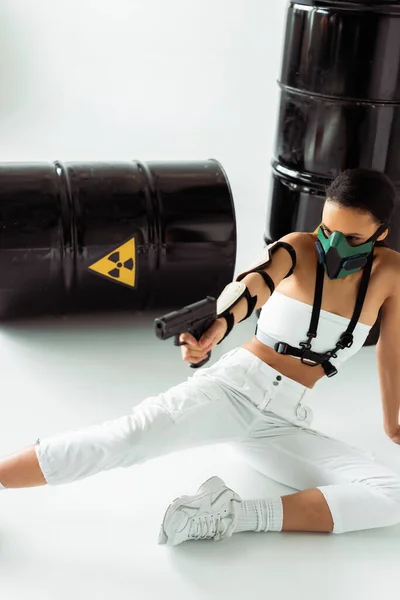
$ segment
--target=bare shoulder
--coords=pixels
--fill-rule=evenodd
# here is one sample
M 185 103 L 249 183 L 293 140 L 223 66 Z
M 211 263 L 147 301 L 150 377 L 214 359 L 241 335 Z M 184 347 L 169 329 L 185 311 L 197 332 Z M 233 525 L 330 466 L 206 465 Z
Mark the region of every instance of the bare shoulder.
M 291 232 L 291 233 L 284 235 L 286 236 L 281 237 L 279 241 L 284 241 L 287 243 L 304 244 L 308 242 L 306 241 L 312 238 L 317 239 L 317 236 L 311 233 L 307 232 Z
M 376 247 L 374 253 L 375 253 L 374 268 L 374 273 L 388 289 L 390 295 L 400 293 L 400 253 L 388 247 Z
M 400 266 L 400 253 L 388 247 L 384 246 L 377 246 L 374 251 L 376 258 L 379 259 L 380 263 L 390 268 L 398 269 Z
M 284 242 L 292 247 L 295 252 L 296 258 L 296 263 L 295 272 L 297 275 L 301 272 L 308 271 L 316 263 L 317 257 L 315 249 L 315 241 L 317 240 L 317 236 L 311 233 L 305 232 L 292 232 L 280 238 L 277 242 Z
M 388 348 L 391 356 L 398 347 L 397 338 L 400 325 L 400 253 L 385 247 L 376 248 L 376 260 L 378 268 L 377 271 L 381 280 L 381 286 L 385 291 L 382 304 L 381 303 L 382 315 L 380 330 L 380 338 L 377 346 L 381 349 Z
M 314 234 L 301 232 L 292 232 L 282 237 L 277 241 L 284 242 L 291 245 L 296 251 L 304 251 L 313 247 L 317 238 Z

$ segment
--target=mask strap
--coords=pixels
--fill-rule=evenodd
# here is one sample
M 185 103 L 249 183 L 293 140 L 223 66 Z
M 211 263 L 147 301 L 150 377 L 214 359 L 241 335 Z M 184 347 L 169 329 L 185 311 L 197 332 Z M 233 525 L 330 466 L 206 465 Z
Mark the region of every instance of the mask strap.
M 377 230 L 365 243 L 371 242 L 375 242 L 380 235 L 388 228 L 388 224 L 387 223 L 383 223 Z

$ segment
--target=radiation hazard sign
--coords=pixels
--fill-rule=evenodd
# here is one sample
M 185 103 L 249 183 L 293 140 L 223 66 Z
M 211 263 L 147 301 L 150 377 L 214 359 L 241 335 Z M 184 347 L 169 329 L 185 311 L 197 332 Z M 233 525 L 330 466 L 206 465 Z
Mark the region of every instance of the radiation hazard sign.
M 131 287 L 135 286 L 136 259 L 135 252 L 135 239 L 133 238 L 113 251 L 90 266 L 89 269 L 100 275 L 118 283 Z

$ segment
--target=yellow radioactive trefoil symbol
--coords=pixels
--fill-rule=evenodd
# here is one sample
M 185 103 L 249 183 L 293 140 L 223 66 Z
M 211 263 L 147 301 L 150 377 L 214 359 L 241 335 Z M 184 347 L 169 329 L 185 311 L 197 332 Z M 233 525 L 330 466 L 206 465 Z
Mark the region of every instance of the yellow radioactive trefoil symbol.
M 100 275 L 113 281 L 133 288 L 135 285 L 136 265 L 135 246 L 135 239 L 133 238 L 128 241 L 107 255 L 90 266 L 89 269 Z

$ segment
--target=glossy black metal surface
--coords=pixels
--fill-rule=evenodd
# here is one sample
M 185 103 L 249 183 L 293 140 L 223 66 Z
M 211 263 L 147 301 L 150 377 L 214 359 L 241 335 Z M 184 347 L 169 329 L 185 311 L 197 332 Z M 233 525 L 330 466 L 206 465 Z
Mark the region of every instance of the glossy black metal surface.
M 275 240 L 292 231 L 314 231 L 320 222 L 326 186 L 343 170 L 360 166 L 380 170 L 390 177 L 399 193 L 395 215 L 387 242 L 393 248 L 400 251 L 400 48 L 400 6 L 398 2 L 355 2 L 314 0 L 302 0 L 288 4 L 283 60 L 280 81 L 281 94 L 274 155 L 272 163 L 272 184 L 265 236 L 265 242 Z
M 178 308 L 208 296 L 217 296 L 233 278 L 236 256 L 236 223 L 233 201 L 229 183 L 221 165 L 215 159 L 203 162 L 162 163 L 151 162 L 89 163 L 0 164 L 0 319 L 45 314 L 64 314 L 79 312 L 160 309 Z M 134 237 L 136 246 L 134 287 L 128 287 L 109 277 L 98 276 L 89 267 Z
M 272 163 L 271 201 L 267 218 L 266 241 L 274 240 L 291 231 L 313 231 L 320 221 L 325 188 L 343 169 L 361 166 L 377 169 L 386 173 L 400 190 L 400 154 L 399 150 L 400 128 L 400 5 L 392 2 L 338 2 L 333 1 L 290 2 L 288 8 L 283 61 L 280 81 L 281 93 L 274 157 Z M 388 244 L 400 251 L 400 217 L 397 210 Z
M 309 92 L 331 97 L 372 102 L 400 102 L 400 43 L 399 30 L 400 6 L 398 2 L 338 2 L 333 1 L 291 2 L 288 12 L 284 50 L 281 73 L 281 84 L 285 87 L 291 87 L 300 92 Z

